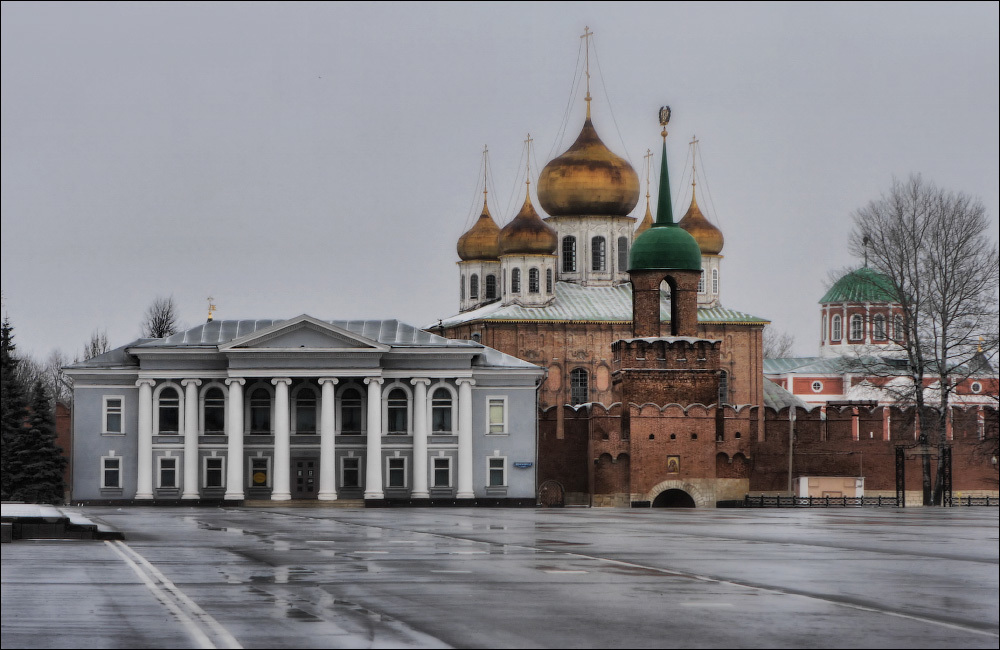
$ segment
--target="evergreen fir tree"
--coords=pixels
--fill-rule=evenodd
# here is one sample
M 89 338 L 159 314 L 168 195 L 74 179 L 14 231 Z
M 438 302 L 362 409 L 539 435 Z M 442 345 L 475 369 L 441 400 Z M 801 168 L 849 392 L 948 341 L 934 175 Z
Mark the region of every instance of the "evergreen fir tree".
M 0 412 L 0 446 L 0 496 L 4 500 L 13 499 L 15 472 L 14 452 L 25 424 L 27 413 L 25 392 L 16 375 L 18 361 L 15 355 L 15 346 L 13 342 L 13 327 L 6 317 L 0 329 Z

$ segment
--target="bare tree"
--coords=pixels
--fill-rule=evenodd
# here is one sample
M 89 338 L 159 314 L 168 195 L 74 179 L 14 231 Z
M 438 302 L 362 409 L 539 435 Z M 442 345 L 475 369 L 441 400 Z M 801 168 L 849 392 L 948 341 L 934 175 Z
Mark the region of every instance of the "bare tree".
M 94 330 L 88 342 L 84 345 L 83 354 L 83 359 L 87 360 L 110 351 L 110 346 L 106 330 Z
M 173 296 L 167 297 L 157 297 L 146 311 L 145 317 L 141 325 L 141 336 L 145 338 L 163 338 L 174 334 L 177 330 L 177 308 Z
M 795 337 L 787 332 L 774 329 L 771 325 L 767 325 L 763 332 L 763 355 L 765 359 L 772 359 L 785 358 L 793 356 L 794 350 Z
M 996 358 L 998 315 L 998 252 L 996 243 L 989 240 L 989 226 L 983 202 L 965 194 L 943 190 L 915 175 L 904 181 L 894 180 L 891 191 L 855 212 L 850 244 L 852 252 L 888 279 L 902 311 L 902 332 L 894 332 L 893 339 L 905 359 L 901 370 L 909 380 L 905 385 L 919 420 L 920 440 L 939 447 L 937 471 L 932 485 L 929 456 L 924 455 L 923 482 L 925 504 L 940 503 L 944 466 L 940 449 L 946 445 L 946 426 L 952 394 L 957 381 L 981 368 L 983 359 L 990 363 Z

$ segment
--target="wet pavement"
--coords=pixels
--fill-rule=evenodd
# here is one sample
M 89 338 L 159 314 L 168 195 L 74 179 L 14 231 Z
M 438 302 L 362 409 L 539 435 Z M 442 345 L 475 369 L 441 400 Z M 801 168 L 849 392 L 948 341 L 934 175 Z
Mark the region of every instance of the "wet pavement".
M 1000 539 L 997 508 L 910 509 L 704 510 L 309 509 L 87 508 L 82 513 L 126 532 L 126 542 L 20 541 L 2 546 L 2 647 L 717 647 L 999 647 Z

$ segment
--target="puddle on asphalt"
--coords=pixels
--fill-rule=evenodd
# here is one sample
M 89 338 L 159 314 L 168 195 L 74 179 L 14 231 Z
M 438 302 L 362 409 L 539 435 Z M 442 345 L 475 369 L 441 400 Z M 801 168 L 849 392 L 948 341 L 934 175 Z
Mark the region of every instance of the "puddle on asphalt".
M 321 622 L 322 619 L 300 609 L 293 607 L 288 608 L 284 614 L 287 618 L 304 622 Z

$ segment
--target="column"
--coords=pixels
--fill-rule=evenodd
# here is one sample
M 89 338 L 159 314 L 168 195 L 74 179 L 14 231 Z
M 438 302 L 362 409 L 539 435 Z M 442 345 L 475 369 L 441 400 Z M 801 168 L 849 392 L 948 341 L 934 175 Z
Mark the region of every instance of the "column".
M 413 469 L 412 498 L 429 498 L 428 483 L 427 443 L 428 431 L 427 386 L 431 383 L 428 378 L 412 378 L 411 383 L 415 386 L 414 395 Z
M 472 379 L 460 377 L 457 381 L 459 392 L 458 473 L 457 498 L 474 498 L 473 477 L 473 443 L 472 420 L 472 386 L 476 382 Z
M 289 392 L 290 378 L 275 378 L 270 381 L 275 387 L 274 424 L 274 453 L 273 457 L 274 469 L 273 475 L 274 479 L 271 500 L 290 500 L 290 421 Z
M 367 436 L 365 488 L 364 499 L 384 499 L 383 487 L 381 448 L 382 424 L 381 419 L 382 393 L 381 389 L 384 379 L 377 377 L 369 377 L 364 380 L 368 387 L 367 414 Z
M 324 377 L 319 379 L 322 392 L 321 396 L 320 431 L 321 436 L 320 445 L 320 476 L 318 500 L 337 500 L 336 483 L 335 444 L 335 386 L 339 381 L 335 378 Z
M 199 430 L 198 413 L 198 387 L 202 382 L 197 379 L 183 379 L 180 384 L 185 387 L 183 435 L 184 449 L 183 485 L 182 499 L 195 499 L 199 498 L 198 439 Z
M 229 393 L 226 424 L 227 432 L 227 490 L 224 497 L 227 500 L 244 500 L 244 460 L 243 456 L 244 426 L 243 387 L 245 380 L 241 378 L 230 378 L 225 381 L 229 388 Z
M 136 499 L 153 499 L 153 492 L 152 450 L 153 434 L 153 409 L 152 388 L 155 382 L 151 379 L 140 379 L 136 383 L 139 389 L 138 410 L 138 431 L 137 484 Z

